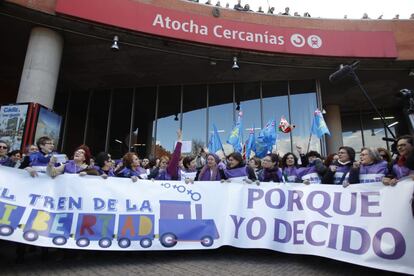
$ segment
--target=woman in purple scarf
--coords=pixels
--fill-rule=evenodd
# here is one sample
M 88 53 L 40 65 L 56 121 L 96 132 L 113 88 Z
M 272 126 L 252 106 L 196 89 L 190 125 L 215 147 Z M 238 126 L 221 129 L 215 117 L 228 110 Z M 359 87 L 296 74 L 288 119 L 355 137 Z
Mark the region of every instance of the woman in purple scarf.
M 366 183 L 381 182 L 383 178 L 388 172 L 388 163 L 382 159 L 378 151 L 378 150 L 365 147 L 361 149 L 360 157 L 360 161 L 354 162 L 352 167 L 350 171 L 349 180 L 349 184 L 362 183 Z M 346 184 L 343 186 L 347 186 Z
M 355 151 L 353 148 L 346 146 L 341 146 L 338 151 L 338 155 L 339 159 L 329 166 L 328 170 L 323 178 L 322 183 L 327 184 L 332 184 L 347 185 L 349 176 L 349 172 L 355 160 Z
M 222 178 L 227 180 L 232 179 L 248 179 L 251 181 L 256 181 L 257 179 L 255 174 L 252 168 L 248 166 L 246 166 L 241 154 L 237 152 L 232 152 L 227 158 L 228 163 L 226 168 L 224 170 L 224 175 Z
M 282 157 L 282 174 L 286 182 L 295 183 L 300 183 L 302 182 L 299 176 L 298 159 L 293 153 L 289 152 Z
M 197 182 L 198 181 L 219 181 L 224 173 L 222 171 L 219 167 L 220 159 L 217 155 L 213 153 L 209 153 L 207 156 L 207 161 L 205 165 L 202 168 L 196 177 Z
M 263 161 L 262 165 L 263 169 L 260 173 L 258 177 L 261 182 L 284 182 L 281 169 L 278 166 L 279 160 L 279 156 L 276 154 L 271 153 L 273 154 L 268 154 L 261 160 Z

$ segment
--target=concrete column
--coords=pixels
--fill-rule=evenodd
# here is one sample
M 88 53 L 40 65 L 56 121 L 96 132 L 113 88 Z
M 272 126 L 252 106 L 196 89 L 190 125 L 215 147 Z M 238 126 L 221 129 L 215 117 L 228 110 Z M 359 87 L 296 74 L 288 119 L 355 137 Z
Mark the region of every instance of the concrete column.
M 49 108 L 53 108 L 57 82 L 59 74 L 60 65 L 63 47 L 63 39 L 60 34 L 50 29 L 40 27 L 36 27 L 32 29 L 26 54 L 25 61 L 16 102 L 33 102 L 41 104 Z
M 337 105 L 329 105 L 325 107 L 326 113 L 324 116 L 325 118 L 326 123 L 330 131 L 331 135 L 331 136 L 325 135 L 326 139 L 327 151 L 328 154 L 337 152 L 338 148 L 343 145 L 342 130 L 340 107 Z

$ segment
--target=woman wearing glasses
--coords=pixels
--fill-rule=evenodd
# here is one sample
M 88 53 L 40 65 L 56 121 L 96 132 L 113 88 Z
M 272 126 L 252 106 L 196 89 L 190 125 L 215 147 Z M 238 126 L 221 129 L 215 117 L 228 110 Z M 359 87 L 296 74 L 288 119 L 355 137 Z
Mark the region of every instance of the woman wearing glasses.
M 0 140 L 0 165 L 4 165 L 8 159 L 7 152 L 8 154 L 8 146 L 6 142 L 2 140 Z
M 81 145 L 74 151 L 73 159 L 68 161 L 67 163 L 56 166 L 56 158 L 52 156 L 49 163 L 47 167 L 47 172 L 51 177 L 55 177 L 59 175 L 64 173 L 73 174 L 78 174 L 82 176 L 88 174 L 88 170 L 89 168 L 91 155 L 89 147 L 85 145 Z
M 341 146 L 338 151 L 338 160 L 333 163 L 333 164 L 329 166 L 328 170 L 322 179 L 322 183 L 326 184 L 330 184 L 345 185 L 349 183 L 349 173 L 352 166 L 355 160 L 355 151 L 353 148 L 346 146 Z
M 398 158 L 392 162 L 390 174 L 386 177 L 383 178 L 383 185 L 389 185 L 394 186 L 398 181 L 400 179 L 409 175 L 413 175 L 414 171 L 411 162 L 412 157 L 414 148 L 413 141 L 413 137 L 409 135 L 405 135 L 397 138 L 397 144 Z
M 46 136 L 43 136 L 38 139 L 36 143 L 37 147 L 38 147 L 39 151 L 31 153 L 28 158 L 26 162 L 23 162 L 20 168 L 24 169 L 29 172 L 32 177 L 38 176 L 37 172 L 46 172 L 47 167 L 50 161 L 54 147 L 54 143 L 52 139 Z
M 241 154 L 237 152 L 232 152 L 227 158 L 227 166 L 224 170 L 224 175 L 222 175 L 222 179 L 230 180 L 231 179 L 237 179 L 244 180 L 251 183 L 252 181 L 256 181 L 257 179 L 254 171 L 250 166 L 246 166 L 246 165 Z
M 362 183 L 368 183 L 381 182 L 383 178 L 388 172 L 388 165 L 386 161 L 382 160 L 380 153 L 375 149 L 365 147 L 361 149 L 360 157 L 360 161 L 354 162 L 352 167 L 350 171 L 349 184 Z M 347 187 L 347 184 L 343 185 Z
M 276 154 L 271 153 L 273 154 L 267 154 L 262 160 L 262 165 L 263 169 L 260 172 L 258 176 L 259 181 L 264 182 L 284 182 L 281 169 L 278 166 L 279 160 L 279 156 Z

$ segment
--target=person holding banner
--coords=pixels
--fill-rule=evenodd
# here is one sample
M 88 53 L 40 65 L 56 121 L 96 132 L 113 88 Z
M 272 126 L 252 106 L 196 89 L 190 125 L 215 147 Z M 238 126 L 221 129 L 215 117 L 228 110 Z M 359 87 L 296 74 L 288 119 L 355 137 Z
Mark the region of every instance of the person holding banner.
M 192 183 L 193 183 L 196 177 L 197 173 L 196 165 L 196 160 L 195 156 L 187 156 L 182 159 L 183 168 L 180 169 L 180 178 L 184 180 L 187 184 L 191 182 Z
M 28 161 L 26 165 L 19 167 L 29 172 L 32 177 L 38 176 L 37 172 L 46 172 L 46 169 L 50 161 L 54 147 L 54 143 L 52 139 L 46 136 L 42 136 L 37 140 L 36 144 L 39 150 L 40 151 L 30 154 Z
M 57 163 L 56 157 L 52 157 L 49 162 L 47 168 L 47 172 L 49 176 L 54 177 L 64 173 L 74 174 L 78 174 L 81 176 L 87 175 L 87 170 L 89 167 L 91 155 L 89 147 L 85 145 L 81 145 L 75 150 L 74 154 L 73 159 L 68 161 L 67 163 L 56 166 L 56 161 Z M 92 174 L 97 174 L 96 172 Z
M 381 182 L 383 178 L 388 172 L 388 165 L 386 161 L 382 160 L 380 153 L 376 149 L 363 147 L 361 150 L 360 157 L 360 161 L 354 162 L 352 167 L 350 171 L 349 180 L 349 184 Z M 344 184 L 345 188 L 348 184 Z
M 241 154 L 238 152 L 232 152 L 227 158 L 228 163 L 226 168 L 223 171 L 224 175 L 222 175 L 222 178 L 226 180 L 237 179 L 242 179 L 247 182 L 251 182 L 257 180 L 256 176 L 252 168 L 246 165 Z
M 179 172 L 180 168 L 179 167 L 179 163 L 181 154 L 182 140 L 182 131 L 180 128 L 177 132 L 177 142 L 174 151 L 172 155 L 171 160 L 166 156 L 161 157 L 160 160 L 159 166 L 152 171 L 148 179 L 163 180 L 181 180 Z
M 132 181 L 135 182 L 139 179 L 144 179 L 143 175 L 147 176 L 146 175 L 146 170 L 141 167 L 140 166 L 140 162 L 138 157 L 135 153 L 131 152 L 127 152 L 123 157 L 122 162 L 123 166 L 116 172 L 115 173 L 117 177 L 131 178 Z
M 298 159 L 293 153 L 289 152 L 282 157 L 281 168 L 282 166 L 282 174 L 285 181 L 291 183 L 298 183 L 302 182 L 299 177 L 300 173 L 300 168 L 298 168 Z
M 198 173 L 196 177 L 197 182 L 198 181 L 220 181 L 221 177 L 224 173 L 222 171 L 219 167 L 220 161 L 221 163 L 220 157 L 213 153 L 209 153 L 208 155 L 207 153 L 207 161 L 206 163 Z
M 271 153 L 272 154 L 267 154 L 263 159 L 263 170 L 259 173 L 258 177 L 259 181 L 264 182 L 284 182 L 283 179 L 282 172 L 278 165 L 279 161 L 279 157 L 277 154 Z
M 262 169 L 262 160 L 259 158 L 255 156 L 256 157 L 251 157 L 248 162 L 248 164 L 253 170 L 257 178 Z
M 388 185 L 395 186 L 398 180 L 409 175 L 414 175 L 414 167 L 411 160 L 414 160 L 412 157 L 414 148 L 413 141 L 413 137 L 409 135 L 404 135 L 397 138 L 397 144 L 398 158 L 392 162 L 390 174 L 386 177 L 384 177 L 382 181 L 384 185 Z
M 338 156 L 338 160 L 328 167 L 328 170 L 324 176 L 322 180 L 322 184 L 334 184 L 347 185 L 349 182 L 349 173 L 352 166 L 355 160 L 355 150 L 351 147 L 345 146 L 339 147 Z
M 101 152 L 96 156 L 95 160 L 95 164 L 94 168 L 102 178 L 106 179 L 106 178 L 115 176 L 112 163 L 111 156 L 106 152 Z
M 303 168 L 299 168 L 298 175 L 299 179 L 305 184 L 322 184 L 322 178 L 325 174 L 327 170 L 322 161 L 321 155 L 316 151 L 309 151 L 305 156 L 299 151 L 301 157 L 302 167 Z

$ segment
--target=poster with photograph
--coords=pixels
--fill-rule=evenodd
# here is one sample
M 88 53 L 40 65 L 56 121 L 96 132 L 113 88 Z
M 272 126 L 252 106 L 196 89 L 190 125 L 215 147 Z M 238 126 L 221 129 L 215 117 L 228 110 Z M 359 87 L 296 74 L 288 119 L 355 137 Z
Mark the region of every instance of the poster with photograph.
M 25 127 L 26 123 L 26 119 L 28 110 L 28 104 L 15 104 L 11 105 L 0 106 L 0 139 L 6 142 L 9 146 L 11 150 L 20 150 L 21 148 Z
M 36 128 L 35 137 L 34 141 L 37 141 L 37 139 L 43 136 L 47 136 L 53 139 L 54 140 L 56 145 L 58 144 L 59 138 L 62 119 L 62 117 L 50 110 L 44 107 L 41 107 L 39 111 L 37 124 Z

